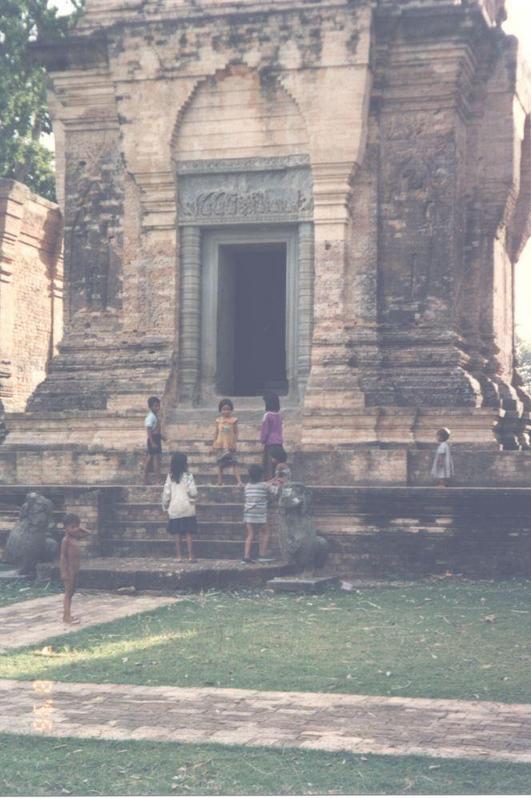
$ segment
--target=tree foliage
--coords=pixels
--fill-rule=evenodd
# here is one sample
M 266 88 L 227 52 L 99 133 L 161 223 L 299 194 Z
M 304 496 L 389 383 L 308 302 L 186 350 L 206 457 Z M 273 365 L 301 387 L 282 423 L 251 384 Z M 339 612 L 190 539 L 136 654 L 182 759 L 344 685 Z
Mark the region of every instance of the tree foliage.
M 518 372 L 522 379 L 526 391 L 531 394 L 531 342 L 522 338 L 517 336 L 516 343 L 516 359 Z
M 51 121 L 47 110 L 46 87 L 46 76 L 44 68 L 36 63 L 31 51 L 31 42 L 36 40 L 55 41 L 65 37 L 80 14 L 82 0 L 72 1 L 73 13 L 67 16 L 59 16 L 56 8 L 50 6 L 50 0 L 0 0 L 0 176 L 15 179 L 26 184 L 37 193 L 55 200 L 53 153 L 42 143 L 42 135 L 52 131 Z

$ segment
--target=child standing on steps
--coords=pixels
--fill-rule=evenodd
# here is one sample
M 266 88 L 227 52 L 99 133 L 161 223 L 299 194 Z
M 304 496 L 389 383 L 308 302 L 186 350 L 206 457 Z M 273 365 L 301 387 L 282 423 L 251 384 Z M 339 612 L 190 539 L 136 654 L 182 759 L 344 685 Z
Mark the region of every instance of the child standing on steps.
M 264 447 L 263 463 L 266 480 L 274 476 L 274 470 L 272 454 L 275 449 L 278 451 L 279 446 L 283 451 L 283 425 L 282 416 L 280 410 L 280 401 L 278 395 L 271 393 L 264 395 L 265 408 L 265 412 L 262 423 L 260 440 Z
M 161 431 L 160 413 L 161 407 L 160 398 L 153 396 L 148 399 L 148 413 L 145 418 L 144 424 L 147 435 L 147 451 L 144 466 L 144 484 L 148 484 L 148 477 L 150 470 L 153 470 L 156 484 L 160 484 L 162 449 L 162 443 L 163 437 Z
M 188 558 L 189 562 L 195 562 L 193 555 L 193 536 L 197 531 L 197 524 L 195 502 L 197 495 L 197 490 L 193 476 L 188 471 L 186 454 L 181 453 L 174 453 L 171 459 L 170 472 L 167 476 L 162 495 L 162 507 L 168 514 L 169 518 L 167 530 L 170 535 L 175 536 L 176 556 L 178 561 L 182 561 L 181 550 L 181 539 L 186 537 L 188 550 Z
M 245 487 L 244 522 L 246 526 L 246 537 L 244 547 L 244 554 L 242 562 L 247 564 L 254 562 L 251 558 L 251 554 L 255 533 L 258 535 L 259 547 L 259 562 L 267 560 L 268 556 L 270 532 L 267 521 L 267 509 L 269 496 L 275 492 L 274 486 L 264 480 L 264 468 L 258 464 L 249 466 L 249 479 Z
M 436 436 L 439 443 L 435 455 L 431 472 L 431 476 L 438 481 L 438 487 L 447 487 L 450 479 L 454 476 L 454 467 L 449 445 L 448 441 L 450 437 L 450 431 L 446 428 L 442 428 L 437 431 Z
M 216 429 L 213 447 L 217 455 L 218 481 L 219 486 L 223 483 L 223 473 L 224 469 L 232 467 L 235 478 L 238 486 L 242 485 L 236 455 L 238 436 L 238 420 L 234 415 L 234 407 L 233 403 L 230 399 L 226 398 L 221 400 L 218 407 L 220 415 L 216 420 Z

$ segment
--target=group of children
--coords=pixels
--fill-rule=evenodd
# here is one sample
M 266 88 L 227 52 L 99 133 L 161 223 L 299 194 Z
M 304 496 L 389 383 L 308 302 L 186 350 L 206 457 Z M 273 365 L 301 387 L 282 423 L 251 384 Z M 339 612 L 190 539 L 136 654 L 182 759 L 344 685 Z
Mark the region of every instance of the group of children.
M 260 440 L 263 446 L 263 463 L 250 465 L 246 484 L 243 519 L 246 529 L 242 563 L 254 563 L 251 556 L 254 539 L 258 538 L 259 562 L 268 561 L 269 543 L 270 534 L 267 522 L 267 509 L 269 498 L 291 477 L 283 444 L 283 427 L 279 397 L 272 393 L 264 396 L 265 410 L 260 433 Z M 162 504 L 169 517 L 168 532 L 175 537 L 177 559 L 181 560 L 181 542 L 186 537 L 189 561 L 194 562 L 193 549 L 193 537 L 197 529 L 195 505 L 197 490 L 192 474 L 188 472 L 186 454 L 177 453 L 172 456 L 170 470 L 165 483 L 162 498 Z M 238 486 L 242 483 L 237 456 L 238 436 L 238 420 L 234 413 L 234 405 L 231 399 L 225 398 L 219 402 L 219 415 L 216 419 L 213 446 L 218 472 L 218 484 L 222 485 L 225 470 L 231 469 Z M 159 419 L 160 403 L 158 397 L 151 397 L 148 401 L 149 412 L 145 420 L 147 432 L 147 453 L 143 476 L 147 482 L 150 467 L 154 470 L 156 479 L 160 479 L 160 463 L 162 448 L 162 438 Z M 450 433 L 448 429 L 442 428 L 437 431 L 438 445 L 431 472 L 439 487 L 446 487 L 453 476 L 454 470 L 449 444 Z
M 248 470 L 248 478 L 244 488 L 245 495 L 243 516 L 246 532 L 242 562 L 246 564 L 254 562 L 251 556 L 254 539 L 258 538 L 259 563 L 268 561 L 270 532 L 267 521 L 268 501 L 290 477 L 290 470 L 287 464 L 287 456 L 283 446 L 283 429 L 279 398 L 275 393 L 265 396 L 265 413 L 262 424 L 260 439 L 264 447 L 263 464 L 252 464 Z M 197 491 L 193 476 L 187 470 L 187 456 L 182 453 L 174 453 L 171 459 L 170 470 L 163 489 L 162 504 L 168 515 L 168 533 L 175 537 L 177 559 L 182 560 L 181 543 L 186 538 L 189 562 L 194 562 L 193 537 L 197 529 L 195 506 Z M 218 484 L 222 485 L 225 470 L 232 469 L 238 487 L 242 484 L 237 456 L 238 434 L 238 420 L 234 413 L 233 401 L 226 397 L 219 402 L 219 415 L 216 419 L 213 446 L 218 472 Z M 157 416 L 160 403 L 156 404 L 153 396 L 149 401 L 150 412 L 146 418 L 146 426 L 148 433 L 148 449 L 144 473 L 146 478 L 152 462 L 156 474 L 160 456 L 160 438 L 153 439 L 153 428 L 160 437 L 160 425 L 152 420 L 151 413 Z M 157 451 L 153 460 L 155 445 Z
M 248 470 L 248 478 L 244 489 L 245 495 L 243 516 L 246 532 L 242 562 L 246 564 L 255 562 L 251 557 L 254 540 L 258 539 L 258 562 L 268 562 L 270 534 L 267 519 L 268 501 L 292 478 L 283 444 L 283 428 L 279 397 L 273 393 L 265 397 L 265 412 L 261 427 L 260 440 L 264 448 L 262 464 L 252 464 Z M 197 531 L 196 502 L 198 491 L 192 474 L 188 471 L 187 456 L 183 453 L 174 453 L 162 493 L 162 507 L 168 514 L 168 532 L 175 540 L 177 561 L 182 559 L 181 544 L 186 538 L 189 562 L 194 562 L 193 539 Z M 90 533 L 81 526 L 78 515 L 70 513 L 64 517 L 64 534 L 60 555 L 60 571 L 65 590 L 63 620 L 70 625 L 79 620 L 71 615 L 71 602 L 75 589 L 80 563 L 79 539 Z M 233 470 L 237 485 L 242 485 L 237 456 L 238 432 L 238 420 L 235 416 L 233 402 L 226 397 L 219 404 L 219 415 L 216 420 L 213 446 L 218 470 L 218 483 L 222 485 L 224 472 L 228 468 Z M 152 468 L 156 479 L 160 481 L 162 442 L 160 419 L 160 399 L 151 396 L 148 402 L 149 411 L 145 421 L 147 436 L 147 452 L 144 468 L 145 482 Z M 438 443 L 431 472 L 439 487 L 447 487 L 454 474 L 454 467 L 449 445 L 450 431 L 442 427 L 436 434 Z

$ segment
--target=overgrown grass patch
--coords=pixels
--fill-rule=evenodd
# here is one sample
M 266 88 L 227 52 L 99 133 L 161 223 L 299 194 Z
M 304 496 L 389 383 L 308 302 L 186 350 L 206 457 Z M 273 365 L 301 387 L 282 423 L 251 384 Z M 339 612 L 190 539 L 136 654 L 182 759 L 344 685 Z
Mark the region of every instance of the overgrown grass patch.
M 22 578 L 13 580 L 0 582 L 0 607 L 4 606 L 17 602 L 50 595 L 61 591 L 61 584 L 53 582 L 37 583 Z M 12 571 L 12 565 L 7 568 Z
M 208 594 L 192 597 L 177 604 L 54 639 L 52 648 L 43 644 L 0 656 L 0 678 L 31 679 L 159 685 L 234 687 L 267 690 L 295 690 L 529 702 L 531 678 L 530 630 L 531 582 L 470 582 L 454 580 L 423 583 L 398 589 L 377 588 L 312 597 L 254 595 Z
M 36 795 L 174 795 L 347 794 L 527 794 L 531 777 L 531 766 L 499 763 L 412 757 L 391 757 L 259 748 L 226 747 L 218 745 L 199 746 L 140 742 L 89 741 L 0 735 L 0 793 L 5 796 Z

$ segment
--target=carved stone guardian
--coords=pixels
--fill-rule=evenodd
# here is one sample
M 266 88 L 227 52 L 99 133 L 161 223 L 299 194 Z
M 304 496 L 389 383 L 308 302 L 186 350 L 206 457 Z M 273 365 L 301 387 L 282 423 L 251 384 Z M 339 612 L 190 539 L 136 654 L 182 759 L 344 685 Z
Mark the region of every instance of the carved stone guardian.
M 53 525 L 52 517 L 53 505 L 51 501 L 38 493 L 32 492 L 27 494 L 18 519 L 7 540 L 4 557 L 6 561 L 17 566 L 20 575 L 35 576 L 37 563 L 54 559 L 57 553 L 58 547 L 57 541 L 52 537 L 51 532 Z
M 279 499 L 279 538 L 280 546 L 284 559 L 302 569 L 322 567 L 327 559 L 328 551 L 328 544 L 326 540 L 316 534 L 313 515 L 312 500 L 312 491 L 302 483 L 292 482 L 282 488 Z

